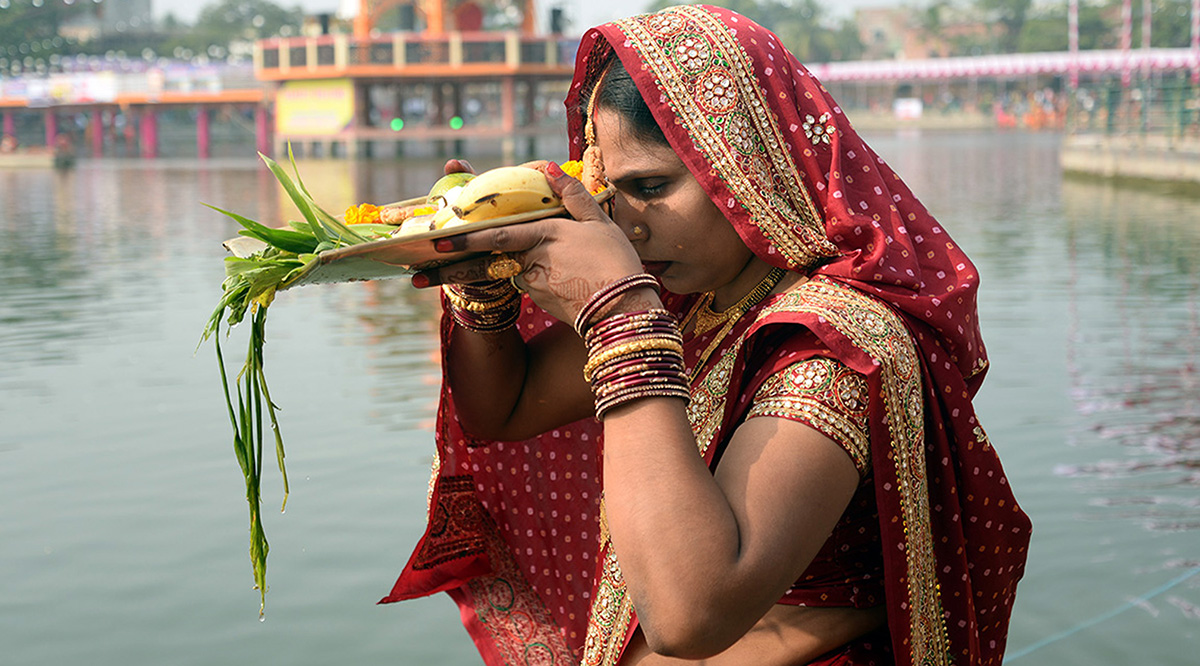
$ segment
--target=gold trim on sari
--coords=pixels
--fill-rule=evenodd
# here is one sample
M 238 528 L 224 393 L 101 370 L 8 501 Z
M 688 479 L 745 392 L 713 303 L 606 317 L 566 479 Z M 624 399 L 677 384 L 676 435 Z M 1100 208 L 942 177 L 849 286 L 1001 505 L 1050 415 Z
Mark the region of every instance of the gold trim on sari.
M 706 455 L 713 443 L 728 436 L 721 427 L 730 401 L 738 395 L 730 386 L 731 372 L 752 332 L 779 314 L 806 314 L 844 336 L 879 368 L 889 439 L 885 456 L 878 444 L 873 457 L 878 473 L 890 460 L 902 507 L 908 615 L 912 640 L 913 663 L 947 665 L 949 644 L 936 576 L 924 459 L 924 407 L 921 375 L 913 339 L 898 316 L 877 299 L 827 279 L 816 278 L 772 300 L 725 350 L 709 371 L 697 379 L 688 413 L 701 456 Z M 618 662 L 635 613 L 609 541 L 603 547 L 606 557 L 599 588 L 606 591 L 594 601 L 582 662 L 587 666 L 614 666 Z
M 716 16 L 697 6 L 678 6 L 653 15 L 636 16 L 616 22 L 650 68 L 662 93 L 700 152 L 733 194 L 726 206 L 741 206 L 750 212 L 754 224 L 796 270 L 811 267 L 823 258 L 839 255 L 839 251 L 826 237 L 822 215 L 800 179 L 774 179 L 771 173 L 802 174 L 806 171 L 793 160 L 784 134 L 753 71 L 752 62 L 727 26 Z

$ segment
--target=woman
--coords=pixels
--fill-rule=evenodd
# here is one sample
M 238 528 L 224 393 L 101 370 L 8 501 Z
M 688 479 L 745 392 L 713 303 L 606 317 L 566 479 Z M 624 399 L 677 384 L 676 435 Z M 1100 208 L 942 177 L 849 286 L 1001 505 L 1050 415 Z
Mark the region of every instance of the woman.
M 445 284 L 444 381 L 428 530 L 386 602 L 448 590 L 487 663 L 671 664 L 693 659 L 712 664 L 999 664 L 1030 531 L 970 403 L 987 367 L 975 313 L 976 270 L 890 169 L 858 138 L 832 99 L 770 32 L 723 8 L 684 6 L 600 26 L 584 36 L 568 103 L 573 156 L 600 157 L 617 196 L 605 212 L 581 184 L 550 165 L 546 176 L 572 216 L 463 235 L 438 242 L 442 251 L 502 252 L 414 276 L 415 286 Z

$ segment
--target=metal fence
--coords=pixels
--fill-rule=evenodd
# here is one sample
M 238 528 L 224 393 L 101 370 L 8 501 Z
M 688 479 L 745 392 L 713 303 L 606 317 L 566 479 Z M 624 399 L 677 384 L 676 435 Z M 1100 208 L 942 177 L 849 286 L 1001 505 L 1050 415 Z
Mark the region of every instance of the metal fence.
M 1117 136 L 1153 136 L 1171 138 L 1200 138 L 1200 86 L 1192 84 L 1186 75 L 1137 80 L 1126 87 L 1117 80 L 1080 87 L 1071 97 L 1067 115 L 1067 130 L 1072 133 Z

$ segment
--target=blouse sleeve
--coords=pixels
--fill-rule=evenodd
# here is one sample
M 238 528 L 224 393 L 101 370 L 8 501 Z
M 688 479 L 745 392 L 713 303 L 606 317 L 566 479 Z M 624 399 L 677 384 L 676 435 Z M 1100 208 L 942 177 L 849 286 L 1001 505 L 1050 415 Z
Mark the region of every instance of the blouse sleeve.
M 746 418 L 765 416 L 784 418 L 806 424 L 822 433 L 841 446 L 852 459 L 861 477 L 870 469 L 870 455 L 868 410 L 869 392 L 866 377 L 836 360 L 823 357 L 811 357 L 785 367 L 768 377 L 756 392 Z

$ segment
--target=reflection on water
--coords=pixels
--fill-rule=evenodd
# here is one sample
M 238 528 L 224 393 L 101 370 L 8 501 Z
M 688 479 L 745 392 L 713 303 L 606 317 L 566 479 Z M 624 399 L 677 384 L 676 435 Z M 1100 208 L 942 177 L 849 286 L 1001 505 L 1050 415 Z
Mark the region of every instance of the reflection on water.
M 250 589 L 243 480 L 230 450 L 228 424 L 211 347 L 193 355 L 203 323 L 219 297 L 224 241 L 237 226 L 199 204 L 204 201 L 276 225 L 295 215 L 270 174 L 252 159 L 224 161 L 85 162 L 71 172 L 0 171 L 0 559 L 0 640 L 4 664 L 281 663 L 322 666 L 336 659 L 362 664 L 478 664 L 446 597 L 376 608 L 422 531 L 436 396 L 436 291 L 415 291 L 404 280 L 304 288 L 279 294 L 267 326 L 266 369 L 287 442 L 292 489 L 287 515 L 264 515 L 271 551 L 266 623 L 257 622 L 258 595 Z M 1200 575 L 1160 595 L 1145 595 L 1200 563 L 1200 379 L 1196 375 L 1200 330 L 1200 200 L 1151 191 L 1061 180 L 1054 135 L 896 134 L 868 138 L 975 260 L 983 278 L 981 319 L 992 365 L 977 405 L 1036 530 L 1026 579 L 1018 593 L 1009 648 L 1039 647 L 1037 663 L 1074 664 L 1180 663 L 1200 629 Z M 312 160 L 299 165 L 307 188 L 327 207 L 396 200 L 420 193 L 441 172 L 440 160 L 349 162 Z M 1082 621 L 1133 604 L 1089 633 L 1043 646 L 1046 637 L 1079 632 Z M 245 332 L 235 329 L 226 360 L 238 357 Z M 264 487 L 266 502 L 276 509 L 280 488 Z M 481 157 L 477 168 L 496 166 L 496 158 Z
M 1200 528 L 1200 391 L 1198 360 L 1200 353 L 1200 227 L 1195 226 L 1197 202 L 1186 197 L 1166 195 L 1154 187 L 1124 188 L 1067 180 L 1062 187 L 1068 231 L 1069 291 L 1067 358 L 1072 398 L 1080 418 L 1069 440 L 1073 446 L 1087 446 L 1095 440 L 1120 444 L 1120 456 L 1061 466 L 1058 474 L 1081 481 L 1093 497 L 1093 505 L 1138 522 L 1148 530 L 1194 530 Z M 1098 270 L 1106 276 L 1107 312 L 1102 315 L 1089 310 L 1090 276 Z M 1200 566 L 1200 553 L 1191 553 L 1187 558 L 1171 563 L 1177 567 Z

